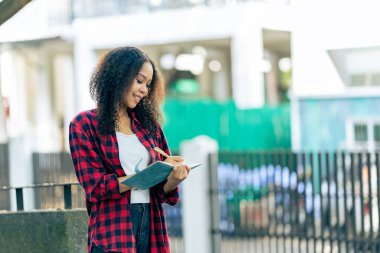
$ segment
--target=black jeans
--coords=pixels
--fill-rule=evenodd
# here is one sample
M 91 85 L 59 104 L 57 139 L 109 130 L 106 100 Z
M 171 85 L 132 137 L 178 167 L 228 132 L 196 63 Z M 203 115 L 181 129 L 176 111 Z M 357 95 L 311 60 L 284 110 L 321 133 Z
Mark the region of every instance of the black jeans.
M 132 219 L 133 233 L 135 237 L 136 247 L 137 253 L 150 253 L 150 203 L 142 203 L 138 204 L 130 204 L 130 211 Z M 103 253 L 105 252 L 95 246 L 91 246 L 91 253 Z

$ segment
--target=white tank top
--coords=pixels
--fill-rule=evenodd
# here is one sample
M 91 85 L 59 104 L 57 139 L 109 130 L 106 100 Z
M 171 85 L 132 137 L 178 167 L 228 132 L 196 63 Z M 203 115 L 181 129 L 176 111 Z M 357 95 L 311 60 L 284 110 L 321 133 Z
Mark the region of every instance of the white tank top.
M 150 159 L 149 153 L 148 151 L 139 140 L 135 134 L 131 135 L 127 135 L 119 132 L 116 132 L 117 139 L 119 148 L 119 157 L 121 165 L 127 176 L 133 175 L 146 168 L 149 163 Z M 150 203 L 150 194 L 149 189 L 144 190 L 133 189 L 131 192 L 131 203 Z

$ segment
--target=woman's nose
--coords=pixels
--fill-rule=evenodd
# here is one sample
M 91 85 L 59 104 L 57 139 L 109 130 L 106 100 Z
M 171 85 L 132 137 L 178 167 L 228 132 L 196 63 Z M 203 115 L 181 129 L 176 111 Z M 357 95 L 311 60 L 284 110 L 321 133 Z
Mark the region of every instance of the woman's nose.
M 140 88 L 140 90 L 145 96 L 148 92 L 148 88 L 146 84 L 144 86 L 143 84 Z

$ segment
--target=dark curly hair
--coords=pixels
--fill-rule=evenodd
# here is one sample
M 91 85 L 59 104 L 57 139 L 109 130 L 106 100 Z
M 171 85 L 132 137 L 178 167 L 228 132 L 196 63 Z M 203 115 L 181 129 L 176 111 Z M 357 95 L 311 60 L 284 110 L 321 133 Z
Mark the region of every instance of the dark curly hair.
M 125 110 L 130 110 L 134 112 L 138 121 L 142 124 L 143 128 L 152 133 L 156 133 L 159 121 L 162 117 L 159 105 L 163 98 L 163 80 L 153 61 L 149 57 L 146 53 L 135 47 L 121 47 L 109 51 L 105 56 L 101 58 L 92 75 L 90 82 L 90 91 L 91 97 L 95 100 L 97 108 L 97 113 L 100 133 L 105 133 L 111 130 L 116 130 L 119 122 L 119 116 L 118 112 L 119 108 L 124 108 L 122 101 L 122 97 L 125 91 L 131 84 L 133 80 L 138 74 L 142 66 L 145 62 L 149 62 L 152 66 L 153 70 L 153 75 L 149 90 L 148 95 L 141 100 L 134 109 L 129 109 L 125 108 Z

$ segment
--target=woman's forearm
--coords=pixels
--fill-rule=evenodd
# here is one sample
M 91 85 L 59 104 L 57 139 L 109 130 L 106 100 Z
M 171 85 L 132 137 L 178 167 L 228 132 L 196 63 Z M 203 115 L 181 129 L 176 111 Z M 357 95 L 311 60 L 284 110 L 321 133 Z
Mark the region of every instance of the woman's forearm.
M 173 182 L 170 182 L 169 180 L 164 184 L 163 189 L 165 194 L 169 193 L 175 189 L 178 185 L 180 182 L 177 183 L 177 184 Z

